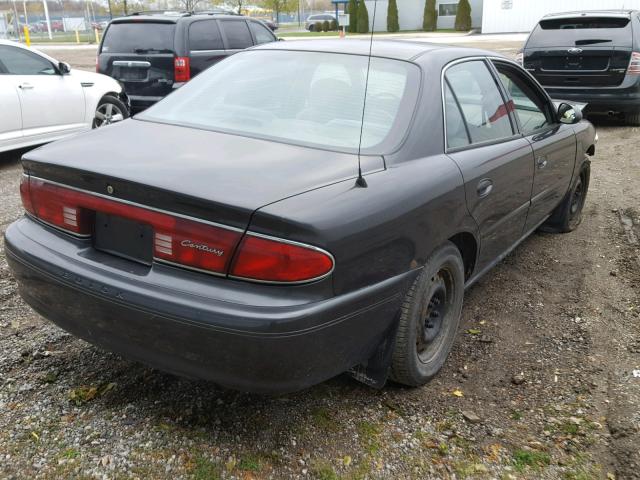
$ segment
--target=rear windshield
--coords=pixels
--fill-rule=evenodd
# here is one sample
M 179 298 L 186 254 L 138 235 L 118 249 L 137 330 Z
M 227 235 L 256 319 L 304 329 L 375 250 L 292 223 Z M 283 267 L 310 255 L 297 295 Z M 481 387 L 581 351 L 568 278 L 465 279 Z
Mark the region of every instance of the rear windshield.
M 175 23 L 162 23 L 142 22 L 138 23 L 128 22 L 126 23 L 115 23 L 110 25 L 105 35 L 101 51 L 105 53 L 173 53 L 174 49 L 174 39 Z
M 418 67 L 408 62 L 372 57 L 363 126 L 362 120 L 368 60 L 367 56 L 312 52 L 276 51 L 263 50 L 239 53 L 215 65 L 160 102 L 135 118 L 281 141 L 288 143 L 317 146 L 332 150 L 357 151 L 362 124 L 362 152 L 379 153 L 399 143 L 407 129 L 416 103 L 420 74 Z
M 605 17 L 574 17 L 572 18 L 556 18 L 541 20 L 532 32 L 527 46 L 564 46 L 608 44 L 615 45 L 631 45 L 632 41 L 631 23 L 629 18 Z

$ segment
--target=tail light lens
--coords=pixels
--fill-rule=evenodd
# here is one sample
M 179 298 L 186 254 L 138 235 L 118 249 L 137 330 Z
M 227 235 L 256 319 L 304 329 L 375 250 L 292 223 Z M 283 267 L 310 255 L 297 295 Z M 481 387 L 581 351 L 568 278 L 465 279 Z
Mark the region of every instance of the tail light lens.
M 186 82 L 190 80 L 190 61 L 189 57 L 175 57 L 174 62 L 174 82 Z
M 280 282 L 284 283 L 305 282 L 318 279 L 330 273 L 334 266 L 334 260 L 328 252 L 309 246 L 277 239 L 267 238 L 248 233 L 241 242 L 229 275 L 238 278 L 269 282 Z
M 640 75 L 640 53 L 638 52 L 632 52 L 630 62 L 627 70 L 627 74 L 632 75 Z
M 296 283 L 312 281 L 328 275 L 334 268 L 334 259 L 328 252 L 311 246 L 251 233 L 245 234 L 240 230 L 180 216 L 69 188 L 40 179 L 24 175 L 19 186 L 24 209 L 33 216 L 44 222 L 73 235 L 89 237 L 94 233 L 95 211 L 125 218 L 152 226 L 154 231 L 153 254 L 155 260 L 210 273 L 225 275 L 229 272 L 232 277 L 253 281 L 283 283 Z

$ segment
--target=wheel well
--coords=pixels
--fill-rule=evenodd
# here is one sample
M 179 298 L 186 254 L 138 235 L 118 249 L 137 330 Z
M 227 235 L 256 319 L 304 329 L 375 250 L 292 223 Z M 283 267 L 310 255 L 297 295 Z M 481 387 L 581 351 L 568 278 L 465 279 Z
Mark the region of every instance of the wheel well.
M 465 280 L 469 278 L 472 274 L 475 266 L 477 253 L 477 243 L 475 237 L 471 234 L 467 232 L 461 232 L 449 238 L 449 239 L 459 250 L 463 260 L 465 275 Z

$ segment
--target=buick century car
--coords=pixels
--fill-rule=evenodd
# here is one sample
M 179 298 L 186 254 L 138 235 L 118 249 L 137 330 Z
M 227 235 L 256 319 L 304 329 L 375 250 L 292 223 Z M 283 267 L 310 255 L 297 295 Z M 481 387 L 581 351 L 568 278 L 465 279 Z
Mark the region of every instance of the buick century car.
M 486 51 L 393 41 L 374 41 L 370 60 L 368 41 L 276 42 L 238 53 L 207 70 L 181 89 L 134 118 L 26 153 L 20 194 L 27 214 L 6 229 L 6 254 L 24 299 L 38 312 L 67 331 L 94 344 L 169 372 L 211 380 L 226 387 L 255 392 L 286 392 L 302 389 L 347 371 L 365 383 L 381 387 L 388 378 L 405 385 L 421 386 L 439 372 L 454 342 L 466 289 L 536 229 L 564 233 L 578 227 L 589 183 L 590 160 L 595 148 L 595 131 L 577 109 L 565 103 L 554 104 L 537 82 L 516 63 Z

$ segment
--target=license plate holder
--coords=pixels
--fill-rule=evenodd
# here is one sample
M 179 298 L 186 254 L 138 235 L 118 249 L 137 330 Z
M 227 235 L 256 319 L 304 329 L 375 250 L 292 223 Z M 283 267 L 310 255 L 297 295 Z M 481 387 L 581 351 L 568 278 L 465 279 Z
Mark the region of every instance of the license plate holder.
M 109 253 L 138 262 L 151 265 L 153 258 L 153 228 L 149 225 L 124 218 L 99 212 L 96 212 L 95 218 L 94 243 L 95 249 Z

